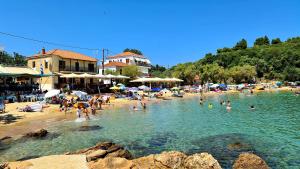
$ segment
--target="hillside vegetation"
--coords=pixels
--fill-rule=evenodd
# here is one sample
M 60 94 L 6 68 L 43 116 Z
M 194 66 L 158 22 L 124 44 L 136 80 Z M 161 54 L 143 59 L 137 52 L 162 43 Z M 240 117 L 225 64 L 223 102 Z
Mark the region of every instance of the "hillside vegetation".
M 220 83 L 242 83 L 244 82 L 251 83 L 262 80 L 271 80 L 294 81 L 300 80 L 300 37 L 291 38 L 284 42 L 277 38 L 270 41 L 266 36 L 255 39 L 253 47 L 248 47 L 247 41 L 243 39 L 237 43 L 233 48 L 227 48 L 217 49 L 216 54 L 208 53 L 201 59 L 195 62 L 191 62 L 179 64 L 161 72 L 154 70 L 152 71 L 152 75 L 161 77 L 172 76 L 183 79 L 188 83 L 192 83 L 196 75 L 198 75 L 201 83 L 209 82 Z

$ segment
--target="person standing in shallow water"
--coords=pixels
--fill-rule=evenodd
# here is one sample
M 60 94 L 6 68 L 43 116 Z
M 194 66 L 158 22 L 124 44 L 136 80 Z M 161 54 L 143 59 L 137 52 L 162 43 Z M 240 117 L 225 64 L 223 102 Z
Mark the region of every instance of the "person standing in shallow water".
M 229 100 L 228 99 L 226 108 L 227 112 L 230 112 L 231 110 L 231 104 Z
M 84 110 L 86 120 L 89 120 L 90 119 L 89 114 L 87 107 L 85 107 Z

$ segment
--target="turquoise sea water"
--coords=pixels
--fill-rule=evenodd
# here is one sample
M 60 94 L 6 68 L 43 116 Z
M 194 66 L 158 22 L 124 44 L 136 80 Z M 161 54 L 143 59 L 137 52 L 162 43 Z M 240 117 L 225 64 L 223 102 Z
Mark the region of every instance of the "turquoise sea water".
M 163 100 L 157 103 L 149 104 L 147 110 L 143 111 L 133 111 L 128 107 L 112 110 L 106 110 L 97 116 L 97 120 L 92 120 L 87 123 L 76 123 L 72 121 L 58 123 L 49 127 L 49 131 L 53 133 L 48 138 L 40 140 L 20 140 L 8 145 L 2 145 L 0 153 L 0 161 L 14 160 L 24 158 L 53 154 L 60 154 L 65 152 L 72 151 L 91 146 L 100 141 L 105 141 L 109 140 L 123 145 L 128 149 L 137 157 L 160 152 L 166 150 L 175 150 L 182 151 L 188 154 L 200 152 L 209 152 L 217 159 L 223 168 L 231 168 L 234 161 L 240 152 L 253 152 L 261 157 L 273 168 L 300 168 L 300 96 L 295 96 L 289 92 L 274 92 L 272 93 L 259 93 L 249 96 L 242 94 L 237 94 L 207 97 L 203 107 L 199 103 L 199 97 L 181 99 Z M 222 99 L 231 101 L 232 109 L 230 113 L 226 111 L 225 106 L 221 106 L 218 102 Z M 79 131 L 78 129 L 82 124 L 89 125 L 98 125 L 103 128 L 96 127 L 90 131 Z M 253 104 L 257 109 L 253 111 L 249 110 L 249 106 Z M 213 103 L 213 109 L 208 109 L 208 103 Z

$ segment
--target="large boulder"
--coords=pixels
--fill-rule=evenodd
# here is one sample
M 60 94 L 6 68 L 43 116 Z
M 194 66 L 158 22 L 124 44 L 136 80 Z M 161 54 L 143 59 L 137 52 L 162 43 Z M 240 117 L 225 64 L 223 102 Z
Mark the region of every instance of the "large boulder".
M 104 158 L 106 156 L 107 152 L 108 151 L 104 150 L 98 149 L 100 150 L 93 151 L 86 155 L 87 161 L 91 161 L 95 160 L 99 158 Z
M 138 169 L 133 162 L 124 158 L 114 157 L 106 157 L 108 158 L 101 159 L 88 163 L 88 165 L 89 169 Z
M 37 138 L 41 138 L 45 137 L 48 133 L 48 131 L 44 129 L 40 129 L 40 130 L 34 132 L 30 132 L 25 135 L 25 137 Z
M 202 154 L 197 153 L 197 154 L 192 155 L 186 158 L 184 162 L 184 168 L 189 169 L 199 168 L 200 169 L 221 169 L 221 167 L 216 159 L 214 159 L 212 155 L 207 153 L 200 153 Z
M 269 167 L 263 159 L 262 159 L 258 156 L 254 154 L 250 153 L 241 153 L 238 158 L 235 162 L 233 166 L 233 169 L 269 169 Z
M 155 154 L 155 159 L 154 159 L 156 163 L 163 165 L 165 167 L 176 169 L 177 168 L 181 168 L 183 167 L 183 163 L 185 159 L 187 156 L 184 154 L 180 152 L 175 151 L 172 151 L 168 152 L 164 152 L 160 154 L 156 155 Z
M 145 157 L 137 158 L 139 159 L 134 159 L 133 162 L 137 168 L 142 169 L 154 169 L 158 168 L 163 169 L 167 169 L 171 168 L 174 169 L 178 169 L 183 168 L 183 163 L 185 159 L 187 156 L 184 154 L 180 152 L 175 151 L 171 151 L 169 152 L 163 152 L 160 154 L 150 155 Z

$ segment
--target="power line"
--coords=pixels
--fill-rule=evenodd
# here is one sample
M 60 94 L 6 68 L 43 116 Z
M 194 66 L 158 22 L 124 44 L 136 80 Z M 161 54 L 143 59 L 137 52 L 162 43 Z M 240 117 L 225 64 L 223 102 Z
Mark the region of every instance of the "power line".
M 78 49 L 87 50 L 97 51 L 100 49 L 94 48 L 90 48 L 75 46 L 69 45 L 58 43 L 51 42 L 47 41 L 39 40 L 35 39 L 22 36 L 12 34 L 4 32 L 0 32 L 0 34 L 16 38 L 18 38 L 22 39 L 36 42 L 46 44 L 57 46 L 60 46 L 70 48 L 74 48 Z

